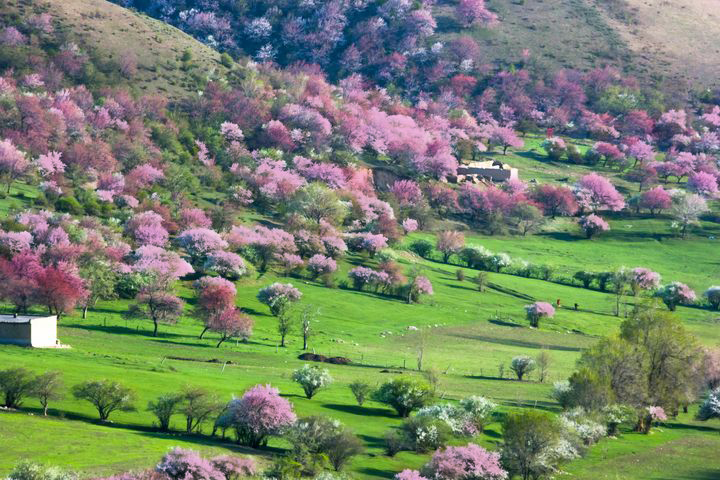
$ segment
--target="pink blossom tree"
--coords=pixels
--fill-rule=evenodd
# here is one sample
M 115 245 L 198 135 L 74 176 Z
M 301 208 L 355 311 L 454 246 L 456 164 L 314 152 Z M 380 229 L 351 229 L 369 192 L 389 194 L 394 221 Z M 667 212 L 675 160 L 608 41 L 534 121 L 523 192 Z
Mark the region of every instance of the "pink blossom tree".
M 646 191 L 640 196 L 638 203 L 638 207 L 648 209 L 652 215 L 655 215 L 661 211 L 670 208 L 672 204 L 672 198 L 669 192 L 667 192 L 661 185 Z
M 163 247 L 167 242 L 169 235 L 168 231 L 163 227 L 163 217 L 159 214 L 153 211 L 147 211 L 136 214 L 128 220 L 125 228 L 127 233 L 132 236 L 136 243 L 141 246 L 150 245 Z
M 157 282 L 167 283 L 171 281 L 195 272 L 190 264 L 184 260 L 175 252 L 166 250 L 161 247 L 150 245 L 143 245 L 133 252 L 131 258 L 133 261 L 131 269 L 135 272 L 152 274 Z
M 281 229 L 271 228 L 258 225 L 252 227 L 242 226 L 234 226 L 225 238 L 232 247 L 241 249 L 247 253 L 245 257 L 257 262 L 259 271 L 266 271 L 268 264 L 273 260 L 285 253 L 294 253 L 297 249 L 293 235 Z
M 498 16 L 486 8 L 485 0 L 460 0 L 456 8 L 456 16 L 459 22 L 466 27 L 475 24 L 489 27 L 495 25 L 498 21 Z
M 688 286 L 680 282 L 673 282 L 663 286 L 655 292 L 655 296 L 661 299 L 666 305 L 670 311 L 675 311 L 677 305 L 684 304 L 692 304 L 696 299 L 696 293 Z
M 51 151 L 41 155 L 36 159 L 35 163 L 42 177 L 50 177 L 65 172 L 65 164 L 61 161 L 62 154 L 59 152 Z
M 220 471 L 208 460 L 201 457 L 197 452 L 176 447 L 168 453 L 164 455 L 156 467 L 157 471 L 165 475 L 172 480 L 226 480 L 224 474 Z
M 4 178 L 7 188 L 9 194 L 12 183 L 26 174 L 31 164 L 27 159 L 24 153 L 19 150 L 9 139 L 0 141 L 0 176 Z
M 150 319 L 153 323 L 153 337 L 157 336 L 159 324 L 175 324 L 182 314 L 184 304 L 181 299 L 166 290 L 159 285 L 153 285 L 142 289 L 138 294 L 133 305 L 126 314 L 131 317 Z
M 689 190 L 707 198 L 715 198 L 718 194 L 718 183 L 715 175 L 700 171 L 690 175 L 687 185 Z
M 216 346 L 218 349 L 222 343 L 232 338 L 239 337 L 242 341 L 246 341 L 252 334 L 253 321 L 251 317 L 242 313 L 238 308 L 227 308 L 218 315 L 213 318 L 209 325 L 210 330 L 220 334 L 220 339 Z
M 203 321 L 205 327 L 198 338 L 203 339 L 204 334 L 216 324 L 217 319 L 227 311 L 235 309 L 235 300 L 237 292 L 235 285 L 231 282 L 223 278 L 206 276 L 195 281 L 193 285 L 197 293 L 197 300 L 194 312 L 195 316 Z
M 661 279 L 660 274 L 649 269 L 641 267 L 636 267 L 630 273 L 630 286 L 634 295 L 637 295 L 643 291 L 653 290 L 659 287 Z
M 507 472 L 502 468 L 499 453 L 490 452 L 477 445 L 471 443 L 465 446 L 452 446 L 436 451 L 430 461 L 422 470 L 422 474 L 427 478 L 442 480 L 504 480 L 508 478 Z
M 594 172 L 584 176 L 577 182 L 575 192 L 576 198 L 578 203 L 581 208 L 594 212 L 601 210 L 619 211 L 625 207 L 625 202 L 624 198 L 615 188 L 609 180 Z
M 458 253 L 465 245 L 465 237 L 461 232 L 453 231 L 443 231 L 438 234 L 436 241 L 436 247 L 443 255 L 443 262 L 447 263 L 451 256 Z
M 34 294 L 36 303 L 46 306 L 49 312 L 56 315 L 60 319 L 62 315 L 72 310 L 84 300 L 89 294 L 82 279 L 74 272 L 72 266 L 62 265 L 57 267 L 52 265 L 43 268 L 36 273 L 35 280 L 37 286 Z
M 212 222 L 205 212 L 205 211 L 199 208 L 183 208 L 180 212 L 178 222 L 181 228 L 187 229 L 200 228 L 209 228 L 212 226 Z
M 207 228 L 193 228 L 184 231 L 179 234 L 176 240 L 177 244 L 183 248 L 190 256 L 194 265 L 201 265 L 210 253 L 215 251 L 222 250 L 228 247 L 228 243 L 215 231 Z
M 592 238 L 592 237 L 601 232 L 607 231 L 610 229 L 609 225 L 605 220 L 595 214 L 592 214 L 581 217 L 578 222 L 585 234 L 588 239 Z
M 337 267 L 337 262 L 333 259 L 320 254 L 315 254 L 308 260 L 307 267 L 313 278 L 316 278 L 323 275 L 328 275 L 336 271 Z
M 543 318 L 552 318 L 555 314 L 555 310 L 553 306 L 549 303 L 545 302 L 537 302 L 525 306 L 525 309 L 527 317 L 530 322 L 531 327 L 538 328 L 540 319 Z
M 219 250 L 208 254 L 202 268 L 205 271 L 217 274 L 221 276 L 232 280 L 236 280 L 247 273 L 247 267 L 242 257 L 235 253 Z
M 418 229 L 418 224 L 417 220 L 410 218 L 405 218 L 407 219 L 403 220 L 402 225 L 403 229 L 406 234 L 412 233 Z
M 407 288 L 408 293 L 407 298 L 408 303 L 418 303 L 422 295 L 433 295 L 434 293 L 432 285 L 430 281 L 427 277 L 421 275 L 417 275 L 411 282 Z
M 554 218 L 559 215 L 573 215 L 578 211 L 578 206 L 572 191 L 569 188 L 561 186 L 555 186 L 548 184 L 544 184 L 537 187 L 531 194 L 531 198 L 540 205 L 545 214 Z
M 303 294 L 290 283 L 284 284 L 276 282 L 260 290 L 257 295 L 258 300 L 269 307 L 271 312 L 275 316 L 279 316 L 284 313 L 291 303 L 299 301 Z
M 238 443 L 255 448 L 266 445 L 269 436 L 281 434 L 294 424 L 296 419 L 292 404 L 280 395 L 279 390 L 268 385 L 257 385 L 244 393 L 242 397 L 232 400 L 226 407 L 223 413 L 217 421 L 218 425 L 222 427 L 230 427 L 235 430 Z
M 417 183 L 411 180 L 399 180 L 394 182 L 390 188 L 391 191 L 401 206 L 409 206 L 414 205 L 421 201 L 423 197 L 422 191 L 421 190 Z
M 508 147 L 519 148 L 523 148 L 524 142 L 512 128 L 499 126 L 493 128 L 490 132 L 489 140 L 492 145 L 497 145 L 503 147 L 503 155 L 506 155 Z

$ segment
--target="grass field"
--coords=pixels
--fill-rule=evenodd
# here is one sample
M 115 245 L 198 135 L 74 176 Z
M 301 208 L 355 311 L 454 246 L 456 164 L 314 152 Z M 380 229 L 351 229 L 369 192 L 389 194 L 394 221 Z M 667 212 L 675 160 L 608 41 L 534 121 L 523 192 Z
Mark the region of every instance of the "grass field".
M 404 452 L 391 459 L 383 454 L 383 435 L 401 422 L 387 407 L 371 402 L 359 408 L 346 385 L 360 377 L 375 385 L 398 375 L 421 375 L 415 371 L 419 346 L 424 346 L 424 367 L 441 370 L 438 395 L 447 402 L 473 394 L 488 396 L 502 405 L 494 421 L 476 441 L 492 449 L 503 439 L 499 422 L 507 409 L 529 407 L 560 410 L 549 397 L 552 381 L 567 378 L 582 351 L 616 330 L 622 319 L 614 315 L 615 297 L 610 293 L 500 273 L 490 273 L 487 291 L 478 292 L 470 279 L 477 273 L 464 267 L 466 281 L 456 280 L 457 265 L 440 263 L 438 254 L 423 260 L 406 249 L 413 240 L 435 238 L 433 233 L 419 232 L 408 237 L 393 251 L 403 266 L 419 268 L 432 282 L 435 294 L 412 306 L 396 298 L 343 288 L 331 289 L 302 278 L 285 279 L 271 272 L 238 281 L 238 304 L 257 322 L 249 344 L 229 342 L 216 349 L 213 334 L 199 341 L 200 323 L 187 315 L 175 326 L 161 326 L 158 338 L 152 338 L 150 323 L 123 318 L 128 301 L 101 302 L 83 321 L 77 313 L 62 319 L 59 338 L 72 349 L 38 350 L 0 346 L 0 366 L 24 366 L 38 372 L 54 368 L 63 372 L 67 386 L 89 379 L 108 378 L 126 383 L 138 392 L 137 411 L 114 413 L 111 425 L 99 424 L 90 405 L 68 397 L 51 406 L 50 418 L 42 418 L 37 401 L 28 399 L 22 412 L 0 412 L 0 475 L 6 474 L 21 458 L 31 458 L 77 470 L 87 477 L 152 466 L 167 448 L 178 445 L 209 452 L 226 451 L 245 452 L 231 442 L 208 437 L 211 425 L 204 426 L 205 435 L 161 434 L 153 428 L 154 417 L 144 409 L 150 400 L 188 385 L 205 386 L 225 401 L 258 383 L 271 383 L 293 402 L 299 415 L 322 414 L 340 420 L 361 436 L 368 450 L 352 462 L 349 472 L 361 479 L 389 478 L 404 468 L 421 466 L 428 457 Z M 571 218 L 552 221 L 537 236 L 488 236 L 466 231 L 466 242 L 509 254 L 515 259 L 553 266 L 555 276 L 570 277 L 578 270 L 610 271 L 620 266 L 644 266 L 662 273 L 664 281 L 684 281 L 700 293 L 718 278 L 718 260 L 713 256 L 719 224 L 704 222 L 685 240 L 671 235 L 670 218 L 640 216 L 610 217 L 611 231 L 590 241 L 582 238 Z M 647 436 L 629 432 L 591 448 L 587 456 L 564 467 L 569 479 L 707 479 L 720 477 L 720 458 L 707 458 L 720 444 L 720 424 L 695 422 L 690 411 Z M 303 302 L 320 310 L 309 347 L 320 355 L 350 357 L 351 366 L 327 365 L 335 382 L 312 400 L 305 399 L 299 386 L 290 381 L 291 371 L 300 366 L 301 338 L 296 328 L 286 348 L 279 348 L 275 319 L 255 297 L 258 289 L 278 280 L 295 283 L 303 293 Z M 503 158 L 521 169 L 521 178 L 572 182 L 588 169 L 558 164 L 551 169 L 538 149 L 540 138 L 528 136 L 525 149 Z M 540 384 L 534 376 L 522 383 L 509 378 L 508 362 L 519 354 L 535 356 L 542 349 L 549 351 L 552 359 L 548 381 Z M 720 345 L 716 312 L 700 307 L 679 307 L 677 313 L 705 345 Z M 543 321 L 538 329 L 529 328 L 522 307 L 536 300 L 554 302 L 559 299 L 562 305 L 553 319 Z M 0 199 L 0 216 L 28 207 L 37 190 L 17 182 L 8 197 Z M 335 277 L 345 281 L 349 269 L 358 264 L 374 265 L 375 260 L 355 254 L 344 259 Z M 265 462 L 288 445 L 274 438 L 268 451 L 250 452 Z M 188 282 L 178 287 L 190 313 L 194 297 Z M 616 172 L 606 171 L 626 192 L 636 189 Z M 176 417 L 173 426 L 180 430 L 182 418 Z M 198 192 L 201 197 L 212 197 L 212 192 Z M 426 335 L 407 329 L 415 325 Z M 499 377 L 500 365 L 504 364 L 504 378 Z

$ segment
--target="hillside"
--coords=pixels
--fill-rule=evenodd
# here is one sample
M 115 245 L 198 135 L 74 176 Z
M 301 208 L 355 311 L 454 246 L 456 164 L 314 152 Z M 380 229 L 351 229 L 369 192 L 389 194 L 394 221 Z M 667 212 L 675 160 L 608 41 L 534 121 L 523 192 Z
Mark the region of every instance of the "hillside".
M 29 315 L 56 315 L 60 348 L 33 348 L 0 332 L 0 477 L 24 480 L 90 480 L 468 480 L 466 468 L 476 468 L 474 480 L 542 479 L 615 480 L 709 479 L 720 477 L 720 434 L 720 294 L 717 246 L 720 236 L 720 104 L 672 109 L 648 79 L 637 84 L 604 65 L 644 68 L 633 59 L 641 47 L 621 30 L 630 22 L 649 22 L 653 14 L 628 2 L 532 1 L 465 2 L 482 19 L 461 28 L 452 2 L 416 2 L 123 0 L 187 31 L 103 0 L 34 2 L 15 0 L 0 5 L 0 322 L 14 325 Z M 457 34 L 473 34 L 498 61 L 488 70 L 473 44 Z M 481 27 L 494 11 L 501 19 L 494 31 Z M 530 43 L 530 58 L 519 56 Z M 657 50 L 672 65 L 675 57 Z
M 46 0 L 30 3 L 10 0 L 2 3 L 0 10 L 5 15 L 28 15 L 35 10 L 47 10 L 62 30 L 66 32 L 71 40 L 92 51 L 103 62 L 118 64 L 125 59 L 135 64 L 137 70 L 130 79 L 124 78 L 116 79 L 122 84 L 127 85 L 140 94 L 161 94 L 174 101 L 197 93 L 200 79 L 222 77 L 229 70 L 220 63 L 220 54 L 177 29 L 165 23 L 126 9 L 104 0 L 83 1 L 79 0 Z M 182 59 L 186 51 L 190 53 L 192 61 L 184 65 Z

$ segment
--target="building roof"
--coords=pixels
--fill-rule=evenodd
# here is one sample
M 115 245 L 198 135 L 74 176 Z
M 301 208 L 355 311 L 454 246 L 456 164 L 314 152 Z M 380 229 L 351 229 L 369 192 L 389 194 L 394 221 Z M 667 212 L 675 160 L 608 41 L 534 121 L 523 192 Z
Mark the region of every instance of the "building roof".
M 49 318 L 53 318 L 56 316 L 38 315 L 20 315 L 16 316 L 12 315 L 0 315 L 0 323 L 28 323 L 34 319 Z

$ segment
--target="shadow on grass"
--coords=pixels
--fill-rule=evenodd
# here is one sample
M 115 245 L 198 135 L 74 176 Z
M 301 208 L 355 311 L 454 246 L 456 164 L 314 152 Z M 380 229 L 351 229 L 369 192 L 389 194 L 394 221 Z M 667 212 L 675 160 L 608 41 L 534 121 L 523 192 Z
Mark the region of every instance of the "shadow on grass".
M 359 472 L 369 476 L 384 478 L 393 478 L 396 473 L 398 473 L 393 470 L 386 470 L 377 468 L 367 467 L 363 467 L 359 469 Z
M 191 342 L 184 342 L 180 341 L 163 339 L 159 338 L 153 338 L 151 341 L 155 343 L 168 344 L 195 347 L 208 348 L 212 347 L 214 349 L 216 344 L 203 343 Z M 202 342 L 202 340 L 198 340 L 198 342 Z
M 479 335 L 448 334 L 452 336 L 459 338 L 482 341 L 489 343 L 501 344 L 502 345 L 538 349 L 544 349 L 560 351 L 577 352 L 583 351 L 585 348 L 560 345 L 550 345 L 545 343 L 525 341 L 516 339 L 508 339 Z
M 74 323 L 72 324 L 64 324 L 60 326 L 64 327 L 80 329 L 100 332 L 112 334 L 139 335 L 145 336 L 156 339 L 165 337 L 170 338 L 187 338 L 187 335 L 183 334 L 168 333 L 160 330 L 157 337 L 152 337 L 152 326 L 146 326 L 140 329 L 117 325 L 94 325 Z
M 524 325 L 512 322 L 505 321 L 498 319 L 491 319 L 487 322 L 500 326 L 516 328 L 522 328 L 525 326 Z
M 358 436 L 365 442 L 368 447 L 373 448 L 383 449 L 385 446 L 385 442 L 383 438 L 378 437 L 369 435 L 362 434 Z
M 489 282 L 487 288 L 494 290 L 501 293 L 521 299 L 529 301 L 535 301 L 535 298 L 531 296 L 513 289 L 499 285 L 495 283 Z
M 356 415 L 367 416 L 381 417 L 397 419 L 399 417 L 391 411 L 383 408 L 363 407 L 356 405 L 332 404 L 322 404 L 323 407 L 333 410 Z

